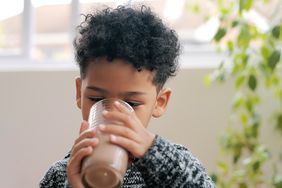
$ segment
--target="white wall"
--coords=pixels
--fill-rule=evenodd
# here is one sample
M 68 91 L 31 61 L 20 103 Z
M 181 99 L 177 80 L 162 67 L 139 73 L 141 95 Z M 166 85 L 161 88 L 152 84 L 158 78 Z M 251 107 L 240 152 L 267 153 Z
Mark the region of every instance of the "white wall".
M 81 119 L 80 113 L 75 105 L 75 94 L 74 79 L 79 73 L 75 70 L 62 71 L 0 71 L 0 146 L 1 150 L 0 165 L 1 166 L 0 177 L 1 187 L 10 188 L 22 187 L 27 188 L 36 187 L 41 178 L 50 165 L 57 160 L 61 159 L 67 151 L 71 148 L 73 141 L 77 136 Z M 208 88 L 203 85 L 203 76 L 212 71 L 209 69 L 200 69 L 191 68 L 187 69 L 182 69 L 177 77 L 173 78 L 168 84 L 174 91 L 167 113 L 160 119 L 154 120 L 150 126 L 151 130 L 173 141 L 186 145 L 205 165 L 209 171 L 214 170 L 218 156 L 218 136 L 227 125 L 232 93 L 232 87 L 230 82 L 221 86 L 215 84 Z M 270 143 L 278 143 L 278 138 L 273 137 L 267 131 L 264 133 L 266 140 Z M 264 111 L 269 111 L 274 104 L 269 103 L 265 106 Z

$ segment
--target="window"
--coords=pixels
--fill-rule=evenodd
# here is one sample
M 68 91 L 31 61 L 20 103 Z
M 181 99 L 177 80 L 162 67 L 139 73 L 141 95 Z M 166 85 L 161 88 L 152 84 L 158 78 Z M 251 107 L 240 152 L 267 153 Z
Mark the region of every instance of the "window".
M 41 0 L 33 0 L 32 3 L 34 10 L 33 12 L 35 21 L 34 32 L 33 44 L 32 51 L 32 58 L 38 61 L 42 61 L 47 59 L 56 61 L 67 60 L 70 58 L 71 50 L 71 37 L 70 33 L 71 27 L 71 8 L 70 1 L 68 0 L 45 1 Z
M 207 43 L 217 30 L 213 31 L 212 36 L 209 38 L 207 38 L 204 32 L 204 36 L 195 35 L 195 30 L 200 26 L 206 21 L 205 19 L 210 12 L 200 13 L 201 14 L 196 14 L 189 10 L 190 8 L 196 1 L 192 2 L 187 0 L 147 0 L 121 1 L 115 0 L 117 1 L 109 1 L 103 0 L 105 1 L 89 0 L 80 0 L 81 6 L 81 13 L 87 13 L 92 10 L 98 9 L 107 6 L 112 7 L 116 7 L 117 5 L 127 3 L 125 2 L 130 2 L 137 5 L 141 3 L 147 5 L 171 27 L 175 29 L 179 35 L 181 40 L 187 43 L 203 42 Z M 204 0 L 197 0 L 197 4 L 199 4 L 203 7 L 200 7 L 207 10 L 212 10 L 212 3 L 206 3 L 210 1 Z
M 39 64 L 45 64 L 41 62 L 54 62 L 58 64 L 59 62 L 74 63 L 73 57 L 72 42 L 75 35 L 75 28 L 80 22 L 83 17 L 80 16 L 81 13 L 87 14 L 93 10 L 108 6 L 113 7 L 123 4 L 134 4 L 138 5 L 143 4 L 150 6 L 152 10 L 158 14 L 168 25 L 176 30 L 184 46 L 184 55 L 190 56 L 202 54 L 214 54 L 213 49 L 209 46 L 209 42 L 216 32 L 219 25 L 218 19 L 216 16 L 214 1 L 204 0 L 109 0 L 12 0 L 8 1 L 0 1 L 0 6 L 2 10 L 0 12 L 0 63 L 7 62 L 7 58 L 10 59 L 20 58 L 21 62 L 33 62 Z M 281 7 L 277 6 L 278 0 L 269 0 L 272 2 L 267 6 L 258 4 L 255 11 L 267 19 L 274 20 L 278 18 L 271 18 L 273 12 L 281 10 Z M 208 19 L 207 15 L 215 15 Z M 198 11 L 197 15 L 192 11 Z
M 21 47 L 23 43 L 23 35 L 22 37 L 23 30 L 23 26 L 22 22 L 23 16 L 23 0 L 11 0 L 9 1 L 0 1 L 0 7 L 6 7 L 3 9 L 1 9 L 0 14 L 0 56 L 14 55 L 18 55 L 22 53 L 22 49 Z

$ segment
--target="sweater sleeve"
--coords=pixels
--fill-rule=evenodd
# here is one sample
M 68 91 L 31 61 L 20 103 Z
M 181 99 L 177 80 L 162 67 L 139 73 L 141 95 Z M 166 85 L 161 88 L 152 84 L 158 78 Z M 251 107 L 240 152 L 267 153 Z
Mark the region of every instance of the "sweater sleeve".
M 51 166 L 47 171 L 42 179 L 39 184 L 39 187 L 42 188 L 49 188 L 53 187 L 60 188 L 65 188 L 66 186 L 67 178 L 66 169 L 67 163 L 67 159 L 63 159 L 63 160 L 58 161 L 52 165 Z
M 151 147 L 147 152 L 144 157 L 137 160 L 135 164 L 140 171 L 148 187 L 156 187 L 169 188 L 173 187 L 182 188 L 213 188 L 215 187 L 211 179 L 205 171 L 204 167 L 200 164 L 199 160 L 194 157 L 185 147 L 180 145 L 172 144 L 164 139 L 157 135 Z

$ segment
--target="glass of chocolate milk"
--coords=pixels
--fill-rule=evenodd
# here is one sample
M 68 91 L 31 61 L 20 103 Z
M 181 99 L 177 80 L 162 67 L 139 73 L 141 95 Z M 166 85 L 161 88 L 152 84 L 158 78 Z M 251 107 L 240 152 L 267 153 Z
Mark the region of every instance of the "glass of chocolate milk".
M 101 124 L 112 126 L 122 126 L 120 122 L 114 122 L 105 120 L 102 115 L 103 110 L 112 111 L 117 110 L 114 106 L 114 101 L 119 101 L 121 105 L 125 106 L 127 108 L 131 111 L 133 111 L 131 106 L 125 102 L 117 99 L 105 99 L 96 103 L 91 107 L 88 121 L 91 128 L 97 128 L 97 136 L 99 140 L 99 144 L 94 148 L 92 154 L 83 160 L 82 167 L 82 182 L 86 188 L 114 188 L 118 187 L 122 184 L 123 178 L 127 169 L 128 163 L 128 152 L 120 146 L 110 143 L 109 139 L 109 135 L 100 131 L 97 127 Z

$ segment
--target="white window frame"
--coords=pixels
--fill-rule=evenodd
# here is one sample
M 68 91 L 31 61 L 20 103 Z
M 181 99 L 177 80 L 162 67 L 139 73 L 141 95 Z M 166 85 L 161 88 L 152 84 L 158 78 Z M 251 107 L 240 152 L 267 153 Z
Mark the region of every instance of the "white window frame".
M 21 70 L 19 71 L 26 70 L 77 70 L 77 66 L 76 66 L 72 55 L 69 60 L 60 60 L 59 62 L 54 60 L 46 60 L 39 63 L 31 57 L 32 49 L 34 44 L 35 24 L 34 9 L 31 0 L 24 0 L 24 5 L 22 17 L 23 17 L 22 22 L 23 26 L 22 39 L 21 53 L 17 55 L 4 55 L 0 56 L 0 71 Z M 182 53 L 180 57 L 181 67 L 186 68 L 213 68 L 217 66 L 222 58 L 222 55 L 218 55 L 214 50 L 209 47 L 205 45 L 196 45 L 184 43 L 182 49 Z M 79 24 L 80 20 L 80 0 L 72 0 L 70 4 L 71 8 L 70 37 L 71 42 L 75 36 L 75 27 Z

